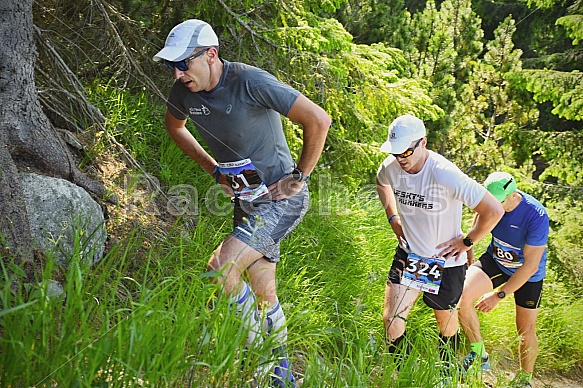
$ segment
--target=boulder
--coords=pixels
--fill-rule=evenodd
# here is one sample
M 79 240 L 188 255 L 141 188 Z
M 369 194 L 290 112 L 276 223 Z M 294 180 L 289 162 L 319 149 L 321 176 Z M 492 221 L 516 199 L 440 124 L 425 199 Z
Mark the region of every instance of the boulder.
M 103 257 L 107 235 L 104 220 L 103 212 L 100 206 L 86 191 L 66 180 L 29 173 L 21 173 L 20 177 L 32 236 L 35 242 L 35 248 L 52 254 L 55 262 L 65 267 L 73 253 L 79 252 L 83 262 L 93 265 L 99 262 Z

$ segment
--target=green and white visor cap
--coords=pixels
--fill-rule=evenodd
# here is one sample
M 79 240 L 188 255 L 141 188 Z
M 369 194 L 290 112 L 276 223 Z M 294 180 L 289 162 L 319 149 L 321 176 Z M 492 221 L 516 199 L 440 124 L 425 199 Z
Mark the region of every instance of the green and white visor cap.
M 502 202 L 517 189 L 516 182 L 510 174 L 503 172 L 494 172 L 488 176 L 484 183 L 485 188 L 500 202 Z
M 175 26 L 170 32 L 165 43 L 165 47 L 154 56 L 153 60 L 157 62 L 162 60 L 166 60 L 174 62 L 181 61 L 190 55 L 196 48 L 200 47 L 219 46 L 218 38 L 211 26 L 207 23 L 197 19 L 190 19 Z

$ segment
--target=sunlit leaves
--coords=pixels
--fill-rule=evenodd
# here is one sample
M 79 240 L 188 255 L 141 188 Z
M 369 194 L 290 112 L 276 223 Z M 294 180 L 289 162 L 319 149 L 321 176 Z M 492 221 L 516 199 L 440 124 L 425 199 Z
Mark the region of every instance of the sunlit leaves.
M 549 70 L 525 70 L 519 73 L 512 73 L 510 79 L 518 84 L 523 84 L 528 90 L 534 94 L 534 99 L 538 102 L 551 101 L 554 107 L 552 113 L 560 117 L 570 120 L 583 120 L 583 72 L 575 71 L 569 73 Z
M 579 14 L 574 15 L 570 15 L 562 17 L 556 20 L 556 24 L 564 26 L 568 33 L 567 35 L 573 39 L 573 44 L 575 45 L 579 44 L 580 40 L 583 39 L 583 15 Z

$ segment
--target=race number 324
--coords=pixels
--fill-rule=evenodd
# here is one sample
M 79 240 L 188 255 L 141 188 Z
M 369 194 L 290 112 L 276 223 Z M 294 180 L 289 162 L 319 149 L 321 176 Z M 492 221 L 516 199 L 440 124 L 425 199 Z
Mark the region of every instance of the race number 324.
M 439 291 L 445 261 L 443 258 L 425 258 L 409 252 L 407 259 L 407 264 L 402 275 L 401 284 L 410 287 L 429 292 L 436 295 Z
M 442 274 L 443 270 L 443 264 L 438 261 L 429 262 L 430 259 L 420 257 L 418 258 L 413 257 L 410 255 L 407 262 L 407 272 L 414 274 L 416 278 L 427 278 L 430 282 L 435 282 L 441 279 Z

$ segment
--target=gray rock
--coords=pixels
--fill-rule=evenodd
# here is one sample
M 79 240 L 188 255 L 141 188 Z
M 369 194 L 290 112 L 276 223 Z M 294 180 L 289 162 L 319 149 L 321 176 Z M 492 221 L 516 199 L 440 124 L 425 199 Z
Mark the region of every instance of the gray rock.
M 65 180 L 35 174 L 21 173 L 20 178 L 24 195 L 32 235 L 35 242 L 35 248 L 40 249 L 48 253 L 52 252 L 54 259 L 59 265 L 66 266 L 71 256 L 78 252 L 83 262 L 93 265 L 99 262 L 103 257 L 107 236 L 102 209 L 85 190 Z
M 56 299 L 60 297 L 60 296 L 64 294 L 64 289 L 62 285 L 58 282 L 54 280 L 48 280 L 46 287 L 46 295 L 47 299 L 51 299 L 52 298 Z

